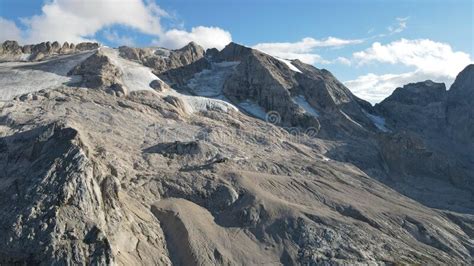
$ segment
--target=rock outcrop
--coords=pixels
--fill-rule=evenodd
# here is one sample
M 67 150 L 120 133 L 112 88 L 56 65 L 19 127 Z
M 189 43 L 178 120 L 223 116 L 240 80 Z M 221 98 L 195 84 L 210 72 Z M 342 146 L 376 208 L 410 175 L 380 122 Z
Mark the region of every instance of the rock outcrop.
M 61 45 L 56 41 L 52 43 L 50 42 L 43 42 L 39 44 L 31 45 L 27 45 L 21 46 L 15 41 L 5 41 L 0 49 L 0 62 L 11 61 L 38 61 L 60 55 L 64 55 L 94 50 L 98 49 L 100 45 L 97 43 L 86 42 L 75 45 L 67 42 Z
M 438 132 L 446 130 L 446 106 L 447 92 L 444 83 L 436 83 L 428 80 L 423 82 L 410 84 L 406 85 L 402 88 L 398 88 L 388 97 L 375 107 L 380 114 L 387 119 L 387 123 L 399 128 L 409 129 L 413 131 L 430 133 L 431 132 Z
M 118 94 L 123 95 L 127 93 L 122 83 L 122 79 L 123 73 L 114 65 L 109 57 L 100 51 L 98 51 L 89 57 L 69 72 L 68 75 L 78 75 L 82 77 L 82 85 L 85 87 L 95 89 L 104 89 L 111 92 Z
M 471 64 L 462 71 L 458 76 L 448 92 L 446 108 L 446 119 L 450 134 L 456 140 L 461 142 L 465 145 L 468 145 L 474 148 L 473 138 L 474 140 L 474 84 L 474 65 Z
M 120 55 L 124 58 L 138 62 L 153 69 L 154 73 L 158 75 L 166 71 L 174 69 L 188 65 L 197 61 L 203 57 L 205 53 L 204 49 L 195 43 L 192 42 L 180 49 L 174 50 L 168 50 L 161 48 L 133 48 L 125 46 L 119 47 Z
M 397 88 L 391 96 L 375 106 L 375 110 L 386 119 L 386 123 L 393 129 L 394 134 L 389 134 L 380 139 L 381 151 L 385 161 L 392 171 L 391 175 L 398 173 L 416 180 L 420 177 L 428 177 L 443 180 L 459 188 L 474 191 L 474 161 L 472 140 L 474 136 L 472 103 L 474 103 L 473 81 L 474 71 L 473 65 L 470 65 L 459 74 L 451 88 L 447 92 L 444 84 L 428 81 L 406 85 L 402 88 Z

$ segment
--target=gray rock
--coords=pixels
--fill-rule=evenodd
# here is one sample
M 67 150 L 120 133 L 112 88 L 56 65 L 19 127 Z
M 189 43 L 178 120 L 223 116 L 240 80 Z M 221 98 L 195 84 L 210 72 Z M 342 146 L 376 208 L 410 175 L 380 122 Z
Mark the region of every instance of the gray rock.
M 86 51 L 98 49 L 101 46 L 97 43 L 88 42 L 84 42 L 76 45 L 75 48 L 78 51 Z
M 471 64 L 464 69 L 458 76 L 448 92 L 448 97 L 446 107 L 446 116 L 448 127 L 450 131 L 450 135 L 455 139 L 462 142 L 464 144 L 473 147 L 474 131 L 474 84 L 474 65 Z
M 150 48 L 134 48 L 123 46 L 119 47 L 120 56 L 127 59 L 139 62 L 148 67 L 153 68 L 155 74 L 159 75 L 167 71 L 185 66 L 195 62 L 203 58 L 205 53 L 204 49 L 192 41 L 191 43 L 180 49 L 176 50 L 169 50 Z
M 113 65 L 109 57 L 98 51 L 89 57 L 84 61 L 69 72 L 68 75 L 78 75 L 82 76 L 82 82 L 86 87 L 95 89 L 99 88 L 106 89 L 111 89 L 115 91 L 126 92 L 123 86 L 121 81 L 122 73 L 115 65 Z
M 446 129 L 446 113 L 445 115 L 447 91 L 444 83 L 437 83 L 430 81 L 415 83 L 406 85 L 402 88 L 398 88 L 388 97 L 374 107 L 383 117 L 388 118 L 387 122 L 393 126 L 420 132 L 434 131 L 438 132 Z

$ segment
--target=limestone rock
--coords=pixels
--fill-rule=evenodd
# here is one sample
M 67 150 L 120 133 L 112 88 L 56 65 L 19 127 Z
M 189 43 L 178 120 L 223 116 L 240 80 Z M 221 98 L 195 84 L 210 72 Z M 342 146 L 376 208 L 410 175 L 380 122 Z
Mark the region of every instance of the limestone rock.
M 69 72 L 68 75 L 78 75 L 82 76 L 82 82 L 86 87 L 95 89 L 99 88 L 116 90 L 117 91 L 124 93 L 126 92 L 122 85 L 121 79 L 122 73 L 112 62 L 109 57 L 102 53 L 103 52 L 98 51 L 89 57 L 79 65 Z
M 160 48 L 134 48 L 123 46 L 119 47 L 120 56 L 132 60 L 139 62 L 146 66 L 154 69 L 154 73 L 158 75 L 164 72 L 184 66 L 188 65 L 204 57 L 205 52 L 203 48 L 193 42 L 192 42 L 180 49 L 174 50 L 168 50 Z

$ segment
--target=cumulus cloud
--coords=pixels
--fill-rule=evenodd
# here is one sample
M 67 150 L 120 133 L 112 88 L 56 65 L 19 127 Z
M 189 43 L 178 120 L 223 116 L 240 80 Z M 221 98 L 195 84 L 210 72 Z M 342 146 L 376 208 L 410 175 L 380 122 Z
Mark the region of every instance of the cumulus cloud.
M 394 89 L 410 83 L 427 80 L 431 80 L 441 82 L 438 76 L 427 74 L 420 71 L 415 71 L 399 74 L 387 74 L 377 75 L 373 73 L 369 73 L 365 75 L 360 76 L 353 80 L 346 81 L 344 83 L 354 94 L 363 99 L 368 101 L 373 104 L 380 102 L 392 93 Z M 448 87 L 452 82 L 452 80 L 447 83 Z
M 373 43 L 371 47 L 363 51 L 354 53 L 354 58 L 361 64 L 366 64 L 372 62 L 377 62 L 393 64 L 400 64 L 413 67 L 425 73 L 454 77 L 467 65 L 471 62 L 470 54 L 458 51 L 453 51 L 449 44 L 437 42 L 427 39 L 409 40 L 403 39 L 384 45 L 378 42 Z
M 168 14 L 152 1 L 143 2 L 142 0 L 123 0 L 119 1 L 111 0 L 55 0 L 44 5 L 41 14 L 22 20 L 27 27 L 26 36 L 26 42 L 35 42 L 48 41 L 52 40 L 77 42 L 88 40 L 98 31 L 105 27 L 117 24 L 127 26 L 135 29 L 143 33 L 154 35 L 158 35 L 162 33 L 162 27 L 160 23 L 160 18 Z
M 448 87 L 460 71 L 473 61 L 469 54 L 459 51 L 453 51 L 452 47 L 448 44 L 434 41 L 427 39 L 422 39 L 412 40 L 402 39 L 385 45 L 378 42 L 373 43 L 371 47 L 363 51 L 357 52 L 353 54 L 353 58 L 360 65 L 364 65 L 378 63 L 384 63 L 394 65 L 401 65 L 415 70 L 399 74 L 388 74 L 378 75 L 371 73 L 346 82 L 345 83 L 355 94 L 374 103 L 378 102 L 387 96 L 396 88 L 408 83 L 422 81 L 429 79 L 440 82 L 445 82 Z
M 192 28 L 190 32 L 183 30 L 174 29 L 167 31 L 156 40 L 154 42 L 155 44 L 169 48 L 180 48 L 192 41 L 197 43 L 206 49 L 216 47 L 214 48 L 220 49 L 224 48 L 227 44 L 231 42 L 232 40 L 231 34 L 229 32 L 217 27 L 208 27 L 201 26 Z
M 318 63 L 325 64 L 331 63 L 331 61 L 325 60 L 319 55 L 314 52 L 315 49 L 325 47 L 341 47 L 349 45 L 358 44 L 363 42 L 363 40 L 350 40 L 331 37 L 322 40 L 318 40 L 313 38 L 308 37 L 296 42 L 292 42 L 260 43 L 252 47 L 259 50 L 260 50 L 271 55 L 287 59 L 298 59 L 306 63 L 310 64 L 314 64 Z
M 117 31 L 110 30 L 112 26 L 117 25 L 128 27 L 141 33 L 149 35 L 155 39 L 154 43 L 169 48 L 179 48 L 192 41 L 196 42 L 206 48 L 222 48 L 232 40 L 230 33 L 220 28 L 199 26 L 192 28 L 190 32 L 179 29 L 167 29 L 162 26 L 161 20 L 172 18 L 169 14 L 158 6 L 154 0 L 54 0 L 44 3 L 39 15 L 25 18 L 21 21 L 26 29 L 22 32 L 13 22 L 0 18 L 0 36 L 1 40 L 14 39 L 22 43 L 36 43 L 46 41 L 74 42 L 91 41 L 97 32 L 104 30 L 104 38 L 112 44 L 121 45 L 131 45 L 135 43 L 133 37 L 122 35 Z
M 0 41 L 2 42 L 6 40 L 22 40 L 21 31 L 13 21 L 10 21 L 1 17 L 0 18 Z
M 135 42 L 133 38 L 129 36 L 121 35 L 116 31 L 108 29 L 106 30 L 105 30 L 103 34 L 105 39 L 114 44 L 118 45 L 135 46 Z

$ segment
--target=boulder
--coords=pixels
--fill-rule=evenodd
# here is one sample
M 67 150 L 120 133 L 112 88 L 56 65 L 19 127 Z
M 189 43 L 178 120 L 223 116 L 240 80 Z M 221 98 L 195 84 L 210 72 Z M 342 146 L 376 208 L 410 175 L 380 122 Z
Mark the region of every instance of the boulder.
M 122 85 L 121 78 L 123 74 L 115 65 L 113 65 L 109 57 L 99 51 L 98 51 L 89 57 L 79 65 L 72 69 L 67 75 L 78 75 L 82 76 L 82 82 L 85 87 L 96 89 L 98 88 L 107 89 L 112 89 L 112 91 L 118 91 L 124 93 L 125 91 Z

